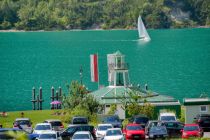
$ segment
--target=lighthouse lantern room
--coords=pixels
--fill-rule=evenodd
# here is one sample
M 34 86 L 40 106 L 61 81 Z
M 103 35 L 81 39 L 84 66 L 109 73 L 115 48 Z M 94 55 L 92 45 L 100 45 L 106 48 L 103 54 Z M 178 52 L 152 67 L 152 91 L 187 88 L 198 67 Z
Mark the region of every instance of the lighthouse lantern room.
M 125 55 L 121 54 L 120 50 L 119 52 L 118 50 L 117 52 L 113 54 L 109 54 L 107 55 L 108 69 L 108 76 L 109 86 L 115 86 L 113 87 L 122 86 L 128 87 L 130 83 L 128 69 L 128 63 L 125 62 Z

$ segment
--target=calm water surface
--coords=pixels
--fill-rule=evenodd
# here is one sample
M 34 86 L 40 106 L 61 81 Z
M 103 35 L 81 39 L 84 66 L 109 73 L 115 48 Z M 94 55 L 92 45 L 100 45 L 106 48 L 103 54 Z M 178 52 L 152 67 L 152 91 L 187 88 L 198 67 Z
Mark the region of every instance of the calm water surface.
M 91 90 L 97 90 L 97 83 L 90 83 L 90 66 L 89 55 L 97 52 L 99 53 L 100 79 L 100 84 L 107 85 L 107 60 L 106 55 L 119 50 L 126 55 L 126 60 L 129 64 L 130 68 L 130 77 L 133 84 L 139 84 L 143 86 L 146 82 L 151 89 L 162 94 L 173 96 L 181 101 L 186 97 L 197 97 L 203 92 L 210 94 L 210 29 L 178 29 L 174 30 L 150 30 L 148 31 L 152 39 L 149 43 L 142 43 L 138 41 L 137 31 L 133 30 L 97 31 L 79 31 L 57 32 L 29 32 L 7 33 L 0 33 L 0 111 L 23 110 L 31 110 L 31 90 L 34 85 L 37 91 L 42 85 L 44 100 L 44 109 L 49 109 L 50 105 L 50 90 L 53 85 L 57 90 L 60 85 L 66 93 L 66 83 L 69 83 L 73 80 L 79 80 L 79 70 L 81 65 L 83 68 L 83 83 Z

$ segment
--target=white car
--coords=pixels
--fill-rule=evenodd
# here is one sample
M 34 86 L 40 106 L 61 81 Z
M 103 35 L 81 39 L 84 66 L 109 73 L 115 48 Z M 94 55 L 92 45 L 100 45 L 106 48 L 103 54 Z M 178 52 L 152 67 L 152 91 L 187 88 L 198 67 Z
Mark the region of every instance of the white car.
M 112 128 L 107 130 L 103 140 L 124 140 L 124 137 L 120 128 Z
M 159 118 L 160 121 L 177 121 L 176 115 L 174 113 L 170 112 L 165 112 L 167 113 L 160 113 Z
M 37 140 L 62 140 L 62 139 L 59 134 L 58 132 L 49 130 L 47 131 L 45 131 L 40 134 Z
M 13 128 L 17 128 L 22 129 L 28 132 L 28 133 L 32 133 L 33 128 L 32 130 L 32 124 L 29 118 L 17 118 L 13 124 Z
M 77 132 L 73 134 L 75 135 L 73 135 L 71 140 L 94 140 L 94 139 L 89 131 L 77 131 Z
M 99 138 L 103 138 L 105 135 L 107 130 L 114 127 L 113 126 L 112 124 L 98 124 L 96 131 L 96 137 Z
M 52 130 L 52 127 L 50 123 L 40 123 L 36 124 L 36 125 L 33 132 L 35 134 L 40 134 L 46 131 Z

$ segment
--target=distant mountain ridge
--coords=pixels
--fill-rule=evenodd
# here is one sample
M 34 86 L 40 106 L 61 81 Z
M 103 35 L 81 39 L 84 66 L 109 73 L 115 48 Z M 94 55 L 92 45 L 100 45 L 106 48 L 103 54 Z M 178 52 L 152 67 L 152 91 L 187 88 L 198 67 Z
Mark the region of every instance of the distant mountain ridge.
M 60 1 L 52 0 L 0 0 L 0 30 L 7 30 L 11 29 L 22 30 L 59 30 L 82 29 L 132 29 L 137 27 L 137 19 L 139 15 L 141 15 L 146 27 L 149 28 L 177 28 L 201 26 L 210 26 L 210 4 L 209 0 L 162 0 L 58 0 Z

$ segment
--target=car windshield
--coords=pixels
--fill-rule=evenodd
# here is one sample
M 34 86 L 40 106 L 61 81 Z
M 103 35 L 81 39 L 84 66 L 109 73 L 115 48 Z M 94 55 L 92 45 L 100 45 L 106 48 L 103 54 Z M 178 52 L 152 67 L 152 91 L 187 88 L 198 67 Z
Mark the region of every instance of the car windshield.
M 199 127 L 197 126 L 185 126 L 184 129 L 184 131 L 192 131 L 199 130 Z
M 113 127 L 109 125 L 106 126 L 98 126 L 98 130 L 102 131 L 106 131 L 108 129 Z
M 139 125 L 137 126 L 127 126 L 126 129 L 129 130 L 142 130 L 143 128 Z
M 22 125 L 30 125 L 30 121 L 28 120 L 19 120 L 15 122 L 19 124 Z
M 153 127 L 150 129 L 150 132 L 156 132 L 154 133 L 161 132 L 166 132 L 166 128 L 162 126 L 156 127 L 157 126 Z
M 119 122 L 120 121 L 118 117 L 116 116 L 111 116 L 106 118 L 105 117 L 105 122 Z
M 122 135 L 121 131 L 119 130 L 109 130 L 106 132 L 106 136 L 111 136 Z
M 36 130 L 51 130 L 51 129 L 50 125 L 37 125 L 35 129 Z
M 86 118 L 74 118 L 73 121 L 74 124 L 87 124 L 88 123 Z
M 55 126 L 62 126 L 62 123 L 59 121 L 55 121 L 50 123 L 52 124 L 50 125 Z
M 72 139 L 90 139 L 90 136 L 87 134 L 75 134 Z
M 42 134 L 38 137 L 41 139 L 56 139 L 56 134 Z
M 139 123 L 137 124 L 143 123 L 147 123 L 149 119 L 145 117 L 138 117 L 140 118 L 136 118 L 134 119 L 135 123 Z
M 67 128 L 67 130 L 66 131 L 70 133 L 73 133 L 77 131 L 86 131 L 93 132 L 94 128 L 93 126 L 82 126 L 78 125 L 80 126 L 75 126 Z
M 161 116 L 161 121 L 175 121 L 175 119 L 176 121 L 175 116 Z

